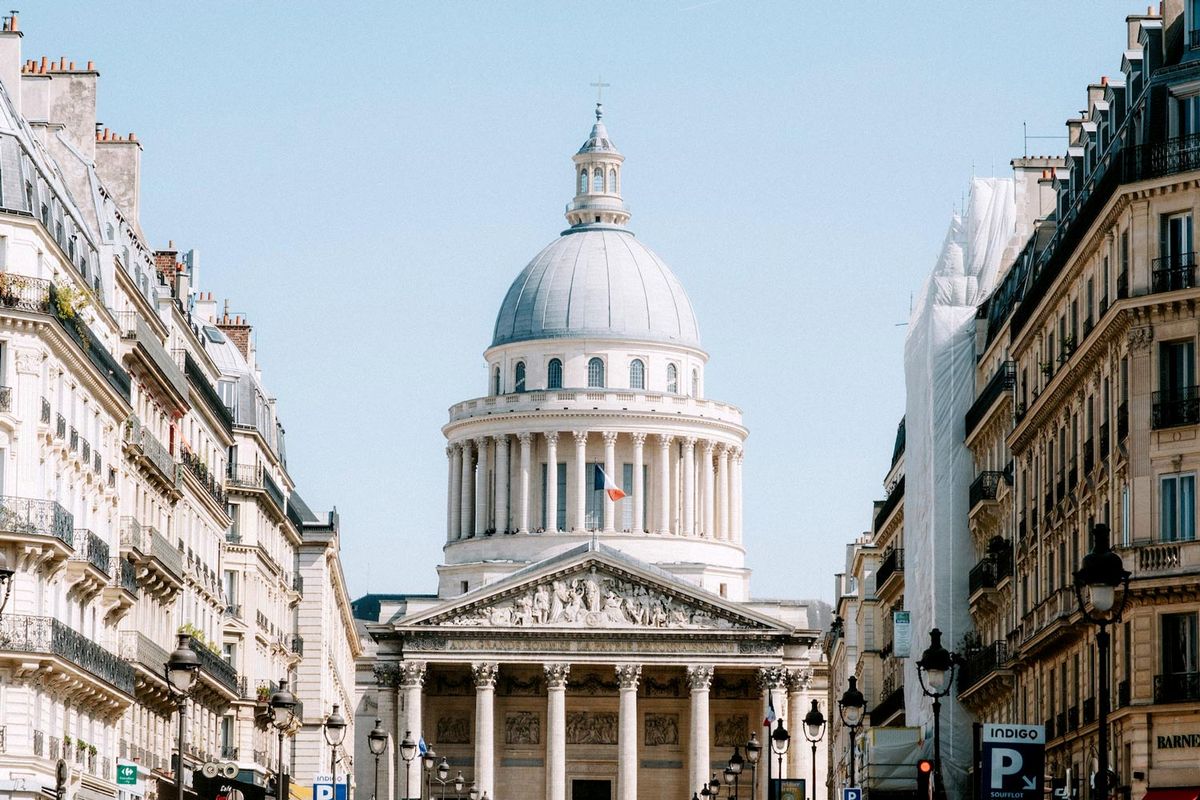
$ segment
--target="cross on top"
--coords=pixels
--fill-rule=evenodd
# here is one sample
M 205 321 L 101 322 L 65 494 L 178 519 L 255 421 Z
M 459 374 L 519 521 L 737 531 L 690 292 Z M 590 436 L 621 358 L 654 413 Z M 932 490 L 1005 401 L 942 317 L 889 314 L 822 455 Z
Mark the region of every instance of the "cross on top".
M 597 88 L 598 92 L 597 97 L 597 102 L 602 103 L 602 94 L 603 88 L 609 88 L 611 84 L 604 82 L 602 76 L 598 76 L 598 81 L 590 84 L 593 87 Z

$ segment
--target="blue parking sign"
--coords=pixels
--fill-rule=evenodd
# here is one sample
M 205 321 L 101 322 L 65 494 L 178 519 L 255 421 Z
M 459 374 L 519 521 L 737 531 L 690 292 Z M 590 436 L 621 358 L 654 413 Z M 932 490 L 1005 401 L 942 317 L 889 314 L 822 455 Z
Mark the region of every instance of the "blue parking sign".
M 841 800 L 863 800 L 863 796 L 862 789 L 858 787 L 846 787 L 842 789 L 842 796 Z

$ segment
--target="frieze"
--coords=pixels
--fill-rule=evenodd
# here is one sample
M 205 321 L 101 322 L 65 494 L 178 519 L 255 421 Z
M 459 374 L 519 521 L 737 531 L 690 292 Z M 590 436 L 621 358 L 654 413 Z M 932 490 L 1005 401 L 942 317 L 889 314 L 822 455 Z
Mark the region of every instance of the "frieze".
M 510 696 L 540 696 L 544 694 L 542 677 L 535 675 L 531 676 L 528 680 L 523 680 L 511 674 L 502 672 L 498 681 L 499 693 Z
M 455 610 L 431 619 L 428 624 L 467 627 L 640 628 L 690 630 L 753 629 L 763 627 L 721 616 L 712 608 L 706 608 L 648 585 L 613 575 L 601 573 L 593 566 L 536 585 L 524 587 L 513 594 L 491 603 L 464 610 Z
M 581 745 L 615 745 L 618 741 L 618 714 L 610 712 L 575 711 L 566 713 L 566 744 Z
M 617 693 L 620 687 L 616 680 L 607 681 L 599 674 L 595 672 L 586 672 L 573 678 L 567 685 L 568 692 L 572 694 L 601 695 L 612 695 Z
M 525 711 L 507 712 L 505 719 L 505 740 L 507 745 L 540 745 L 540 716 L 537 712 Z
M 711 693 L 715 699 L 752 699 L 760 696 L 755 679 L 749 676 L 735 679 L 718 672 L 714 678 Z
M 501 652 L 526 653 L 594 653 L 610 655 L 623 654 L 710 655 L 779 655 L 782 646 L 772 642 L 723 641 L 651 640 L 623 639 L 618 642 L 608 639 L 548 638 L 501 640 L 491 637 L 486 638 L 476 637 L 452 638 L 440 635 L 408 634 L 404 640 L 405 650 L 425 654 L 441 652 L 476 652 L 494 654 Z
M 715 728 L 715 747 L 743 747 L 750 736 L 749 716 L 744 715 L 730 715 L 717 718 Z
M 436 671 L 427 681 L 427 691 L 429 695 L 446 696 L 473 696 L 475 692 L 474 682 L 470 675 L 465 673 L 450 673 L 443 671 Z
M 677 746 L 679 742 L 679 714 L 646 713 L 644 717 L 644 743 L 646 747 L 663 746 Z
M 643 695 L 648 698 L 660 697 L 671 698 L 678 698 L 683 696 L 682 680 L 678 676 L 662 681 L 658 680 L 651 675 L 643 681 Z
M 438 744 L 470 744 L 471 719 L 463 715 L 446 715 L 438 718 L 436 726 L 436 740 Z

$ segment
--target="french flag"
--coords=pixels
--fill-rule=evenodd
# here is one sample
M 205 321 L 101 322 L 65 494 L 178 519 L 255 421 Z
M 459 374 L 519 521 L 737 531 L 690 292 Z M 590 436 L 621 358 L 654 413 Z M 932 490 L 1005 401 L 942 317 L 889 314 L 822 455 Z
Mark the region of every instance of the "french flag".
M 594 490 L 604 490 L 607 494 L 610 500 L 615 501 L 621 500 L 627 496 L 626 492 L 623 490 L 614 482 L 610 478 L 601 467 L 597 464 L 596 469 Z
M 764 720 L 763 726 L 768 727 L 777 720 L 777 716 L 773 704 L 773 698 L 769 698 L 767 714 Z

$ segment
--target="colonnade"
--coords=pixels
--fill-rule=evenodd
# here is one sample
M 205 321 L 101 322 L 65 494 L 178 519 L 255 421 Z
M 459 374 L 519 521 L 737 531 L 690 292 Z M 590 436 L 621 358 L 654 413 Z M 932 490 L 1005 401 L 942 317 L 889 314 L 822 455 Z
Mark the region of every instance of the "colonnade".
M 447 493 L 447 540 L 451 542 L 489 533 L 560 533 L 559 515 L 565 516 L 564 532 L 580 532 L 592 529 L 587 518 L 588 463 L 599 463 L 611 479 L 621 485 L 626 464 L 631 466 L 632 484 L 623 487 L 629 496 L 618 502 L 632 505 L 632 524 L 617 520 L 618 505 L 604 495 L 602 532 L 626 531 L 701 537 L 738 543 L 742 542 L 742 475 L 743 449 L 738 445 L 701 437 L 631 432 L 572 430 L 565 434 L 558 431 L 506 433 L 452 441 L 446 449 L 448 460 Z M 565 466 L 566 510 L 559 509 L 559 469 L 546 469 L 547 464 Z
M 823 692 L 812 683 L 809 669 L 774 666 L 756 669 L 761 695 L 761 716 L 750 720 L 746 738 L 755 731 L 762 747 L 757 777 L 745 771 L 744 796 L 768 800 L 765 759 L 771 758 L 771 777 L 812 779 L 812 753 L 801 735 L 803 718 L 813 698 L 819 699 L 827 716 Z M 713 755 L 710 735 L 714 726 L 708 700 L 717 666 L 698 664 L 685 667 L 689 706 L 687 738 L 687 787 L 701 787 L 733 752 Z M 567 800 L 567 687 L 572 665 L 564 662 L 542 663 L 546 690 L 544 777 L 546 800 Z M 481 797 L 497 798 L 495 686 L 502 665 L 496 662 L 470 662 L 475 692 L 472 780 Z M 643 666 L 635 663 L 614 664 L 618 690 L 616 800 L 637 800 L 640 756 L 638 742 L 639 711 L 638 692 Z M 393 736 L 399 742 L 409 733 L 432 742 L 430 732 L 423 728 L 424 686 L 427 670 L 426 661 L 405 661 L 398 664 L 395 696 L 382 691 L 378 708 L 383 716 L 395 709 Z M 791 746 L 782 758 L 772 752 L 762 724 L 771 706 L 792 732 Z M 383 800 L 404 795 L 406 765 L 400 760 L 391 788 L 377 794 Z M 408 763 L 407 787 L 418 787 L 423 778 L 420 758 Z M 824 778 L 828 769 L 825 747 L 818 747 L 817 775 Z M 540 793 L 530 787 L 522 796 L 533 797 Z

